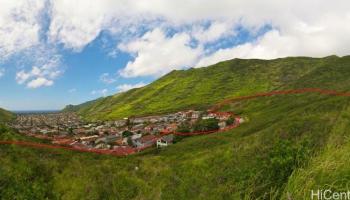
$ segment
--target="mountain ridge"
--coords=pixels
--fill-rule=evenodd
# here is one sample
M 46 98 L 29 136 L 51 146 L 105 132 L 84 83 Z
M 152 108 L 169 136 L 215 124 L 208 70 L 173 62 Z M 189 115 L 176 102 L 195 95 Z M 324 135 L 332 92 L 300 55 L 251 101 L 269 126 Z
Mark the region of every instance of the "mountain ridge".
M 205 109 L 214 104 L 224 99 L 261 92 L 269 91 L 282 88 L 282 89 L 297 88 L 299 80 L 311 73 L 315 70 L 324 68 L 329 64 L 342 60 L 347 60 L 349 57 L 328 56 L 323 58 L 297 57 L 278 58 L 272 60 L 250 59 L 234 59 L 217 63 L 217 64 L 206 67 L 198 68 L 192 68 L 185 70 L 174 70 L 146 86 L 134 89 L 124 92 L 90 101 L 74 106 L 68 106 L 62 111 L 72 111 L 76 112 L 84 118 L 88 120 L 112 120 L 137 115 L 144 115 L 159 114 L 187 109 Z

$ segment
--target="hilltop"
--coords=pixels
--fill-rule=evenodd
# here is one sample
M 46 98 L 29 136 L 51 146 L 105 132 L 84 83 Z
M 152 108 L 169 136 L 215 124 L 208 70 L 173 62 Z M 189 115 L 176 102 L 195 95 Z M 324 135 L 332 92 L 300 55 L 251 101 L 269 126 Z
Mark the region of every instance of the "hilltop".
M 273 90 L 306 87 L 313 87 L 317 84 L 325 88 L 336 86 L 335 81 L 342 81 L 336 78 L 327 82 L 329 74 L 343 77 L 343 72 L 350 74 L 343 65 L 350 62 L 350 57 L 344 57 L 331 56 L 323 58 L 293 57 L 270 60 L 246 59 L 237 59 L 221 62 L 215 65 L 207 67 L 193 69 L 173 71 L 150 84 L 144 87 L 102 98 L 76 106 L 68 105 L 64 111 L 74 111 L 88 120 L 105 120 L 118 119 L 135 115 L 144 115 L 164 113 L 188 109 L 205 109 L 223 99 Z M 341 85 L 336 87 L 343 89 Z

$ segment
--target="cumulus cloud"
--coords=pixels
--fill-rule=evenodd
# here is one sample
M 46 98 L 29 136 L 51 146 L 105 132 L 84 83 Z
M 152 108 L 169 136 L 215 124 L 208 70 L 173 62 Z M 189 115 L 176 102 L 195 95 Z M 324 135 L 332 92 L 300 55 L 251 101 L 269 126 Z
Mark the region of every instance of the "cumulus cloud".
M 50 86 L 54 84 L 53 80 L 54 80 L 62 73 L 62 69 L 59 68 L 61 63 L 61 58 L 58 54 L 56 56 L 48 58 L 38 58 L 35 62 L 36 66 L 35 64 L 29 71 L 23 70 L 18 71 L 16 74 L 16 80 L 18 84 L 25 84 L 29 88 L 37 88 L 45 86 Z M 43 54 L 38 54 L 41 55 Z
M 16 1 L 8 0 L 0 0 L 0 62 L 5 63 L 13 57 L 15 62 L 10 63 L 20 69 L 16 74 L 16 79 L 19 84 L 23 84 L 25 83 L 28 88 L 36 88 L 44 86 L 49 86 L 53 85 L 53 81 L 63 70 L 58 68 L 61 64 L 61 56 L 55 51 L 55 45 L 46 44 L 42 36 L 44 29 L 44 20 L 43 15 L 46 11 L 47 5 L 47 1 L 41 0 L 20 0 Z
M 38 44 L 40 40 L 39 36 L 40 26 L 40 18 L 39 16 L 41 11 L 44 7 L 44 1 L 40 0 L 0 0 L 0 56 L 2 60 L 6 59 L 13 54 L 31 47 Z
M 214 42 L 219 39 L 226 36 L 230 36 L 233 37 L 235 33 L 233 28 L 232 27 L 232 23 L 228 22 L 214 22 L 207 28 L 206 28 L 202 26 L 194 26 L 193 31 L 192 29 L 192 34 L 195 39 L 199 41 L 200 44 L 204 44 L 212 42 Z
M 185 33 L 176 34 L 168 38 L 163 31 L 157 28 L 147 33 L 141 38 L 126 44 L 119 45 L 119 48 L 124 51 L 135 55 L 135 59 L 127 64 L 127 66 L 119 73 L 125 77 L 148 76 L 152 75 L 157 76 L 162 75 L 172 70 L 187 67 L 193 65 L 201 52 L 201 49 L 197 48 L 192 48 L 189 44 L 191 39 L 189 35 Z
M 349 9 L 350 5 L 349 0 L 339 0 L 335 2 L 326 0 L 306 0 L 301 3 L 293 0 L 276 1 L 272 0 L 254 0 L 246 1 L 218 0 L 214 1 L 210 0 L 151 0 L 137 1 L 123 0 L 103 0 L 99 1 L 87 0 L 0 0 L 0 61 L 6 59 L 14 54 L 41 46 L 56 48 L 61 45 L 66 49 L 77 52 L 81 50 L 101 35 L 101 32 L 112 35 L 112 42 L 117 48 L 111 50 L 111 55 L 118 55 L 117 51 L 123 51 L 131 54 L 135 58 L 127 64 L 120 74 L 125 77 L 148 76 L 160 76 L 174 69 L 198 66 L 205 66 L 223 60 L 235 58 L 262 58 L 266 59 L 289 56 L 324 56 L 332 54 L 343 55 L 350 54 L 350 13 Z M 239 36 L 234 29 L 238 26 L 243 27 L 250 32 L 258 34 L 260 29 L 267 25 L 272 29 L 248 41 L 224 46 L 218 46 L 214 43 L 223 40 L 228 40 Z M 48 75 L 42 75 L 45 70 L 36 63 L 27 69 L 20 70 L 17 74 L 19 84 L 28 83 L 39 78 L 43 78 L 49 81 L 55 81 Z M 34 75 L 33 66 L 37 66 L 41 71 L 40 75 Z M 49 19 L 45 24 L 42 19 L 43 12 L 48 14 Z M 57 68 L 48 71 L 63 71 Z M 111 80 L 103 79 L 107 82 L 115 82 Z M 193 40 L 198 43 L 193 46 Z
M 30 88 L 36 88 L 44 86 L 49 86 L 53 85 L 53 81 L 51 80 L 49 80 L 43 77 L 39 77 L 37 78 L 36 78 L 28 82 L 27 87 Z
M 148 85 L 142 82 L 134 84 L 123 84 L 116 87 L 118 88 L 116 88 L 118 92 L 123 92 L 136 88 L 140 88 L 145 86 Z

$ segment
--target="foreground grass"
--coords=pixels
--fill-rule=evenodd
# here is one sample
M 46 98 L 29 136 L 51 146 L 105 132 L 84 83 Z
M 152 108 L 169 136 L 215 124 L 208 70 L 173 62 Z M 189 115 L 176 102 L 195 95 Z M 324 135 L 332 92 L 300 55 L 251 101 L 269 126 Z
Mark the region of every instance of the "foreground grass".
M 302 94 L 263 98 L 235 103 L 224 108 L 239 113 L 249 121 L 236 129 L 225 133 L 186 138 L 168 148 L 160 150 L 150 149 L 140 154 L 123 158 L 57 150 L 41 150 L 11 146 L 0 146 L 0 196 L 5 199 L 169 199 L 285 199 L 287 194 L 295 199 L 308 199 L 311 188 L 330 186 L 335 189 L 345 189 L 350 168 L 346 164 L 349 158 L 348 127 L 349 98 L 324 96 L 313 94 Z M 4 130 L 0 137 L 12 135 L 17 135 Z

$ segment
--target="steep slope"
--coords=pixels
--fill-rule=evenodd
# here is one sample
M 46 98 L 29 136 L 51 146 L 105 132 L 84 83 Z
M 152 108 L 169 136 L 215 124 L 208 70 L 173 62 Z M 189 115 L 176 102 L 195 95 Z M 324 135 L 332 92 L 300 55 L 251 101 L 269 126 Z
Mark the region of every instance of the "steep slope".
M 0 109 L 0 123 L 5 122 L 11 121 L 15 117 L 14 114 L 1 108 Z
M 135 115 L 143 115 L 169 112 L 191 108 L 206 108 L 215 103 L 227 98 L 236 96 L 252 94 L 261 91 L 267 91 L 284 88 L 303 87 L 314 87 L 314 83 L 322 83 L 322 79 L 313 78 L 313 73 L 320 73 L 324 72 L 326 77 L 330 74 L 335 75 L 339 74 L 337 70 L 345 66 L 344 70 L 348 74 L 347 67 L 350 63 L 350 57 L 341 57 L 332 56 L 323 58 L 311 58 L 303 57 L 287 58 L 271 60 L 258 60 L 254 59 L 248 60 L 236 59 L 219 63 L 215 65 L 204 68 L 174 71 L 145 87 L 118 94 L 76 106 L 70 106 L 66 110 L 72 110 L 77 112 L 88 120 L 93 120 L 104 119 L 102 120 L 115 119 Z M 326 83 L 321 86 L 327 87 Z
M 349 144 L 349 116 L 348 116 L 350 97 L 341 97 L 313 94 L 301 94 L 258 98 L 230 104 L 225 109 L 239 113 L 250 120 L 238 128 L 224 133 L 186 138 L 168 148 L 160 150 L 152 149 L 137 155 L 121 158 L 56 150 L 41 150 L 12 146 L 0 146 L 0 196 L 5 198 L 28 199 L 180 199 L 289 199 L 309 199 L 311 188 L 327 189 L 328 185 L 335 189 L 345 189 L 349 180 L 348 150 Z

